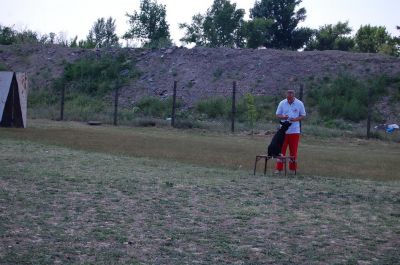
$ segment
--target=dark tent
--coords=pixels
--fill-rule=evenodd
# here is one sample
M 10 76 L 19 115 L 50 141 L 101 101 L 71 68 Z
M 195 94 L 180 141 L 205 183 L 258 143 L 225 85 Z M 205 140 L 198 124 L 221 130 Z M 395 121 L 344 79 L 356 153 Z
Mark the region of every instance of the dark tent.
M 22 73 L 6 72 L 0 72 L 0 127 L 9 127 L 26 128 L 27 104 L 27 81 L 26 74 Z

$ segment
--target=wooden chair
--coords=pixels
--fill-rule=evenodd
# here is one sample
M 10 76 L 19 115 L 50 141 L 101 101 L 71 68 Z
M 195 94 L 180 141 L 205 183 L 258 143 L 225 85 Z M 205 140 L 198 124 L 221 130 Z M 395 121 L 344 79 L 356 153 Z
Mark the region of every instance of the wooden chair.
M 264 170 L 264 175 L 266 175 L 268 160 L 273 159 L 280 159 L 284 164 L 285 177 L 287 174 L 287 161 L 290 160 L 295 160 L 295 157 L 293 156 L 278 156 L 276 157 L 266 155 L 268 154 L 263 154 L 261 155 L 257 155 L 255 160 L 254 169 L 254 175 L 256 175 L 256 170 L 258 161 L 262 159 L 265 159 Z M 296 176 L 296 169 L 295 171 L 294 170 Z

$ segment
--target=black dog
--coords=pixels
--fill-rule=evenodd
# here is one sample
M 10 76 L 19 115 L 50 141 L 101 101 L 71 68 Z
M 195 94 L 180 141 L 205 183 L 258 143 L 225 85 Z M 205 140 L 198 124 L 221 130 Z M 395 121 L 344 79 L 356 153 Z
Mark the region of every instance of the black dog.
M 280 122 L 281 126 L 272 139 L 270 144 L 268 147 L 268 156 L 277 157 L 277 156 L 281 156 L 281 152 L 285 137 L 286 132 L 291 125 L 291 123 L 287 121 L 283 122 Z

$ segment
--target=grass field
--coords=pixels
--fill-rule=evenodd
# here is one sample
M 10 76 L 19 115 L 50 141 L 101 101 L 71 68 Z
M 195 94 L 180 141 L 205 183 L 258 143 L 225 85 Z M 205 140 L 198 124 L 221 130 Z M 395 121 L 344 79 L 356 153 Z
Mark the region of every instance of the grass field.
M 0 129 L 0 137 L 44 143 L 94 152 L 178 161 L 198 165 L 223 168 L 251 170 L 253 166 L 255 155 L 265 152 L 267 143 L 269 143 L 271 136 L 254 136 L 204 132 L 200 130 L 189 130 L 185 131 L 162 128 L 114 127 L 110 126 L 92 127 L 88 126 L 83 123 L 67 122 L 54 122 L 43 120 L 32 120 L 28 129 Z M 377 180 L 400 180 L 400 147 L 398 143 L 352 138 L 318 138 L 305 135 L 301 140 L 299 151 L 299 172 L 304 175 L 310 175 L 340 177 L 352 177 Z
M 134 128 L 90 127 L 77 123 L 58 123 L 36 120 L 27 130 L 0 129 L 0 264 L 398 264 L 400 260 L 400 219 L 399 145 L 386 142 L 342 139 L 319 139 L 304 137 L 301 146 L 301 176 L 252 176 L 251 171 L 254 155 L 264 150 L 268 138 L 177 131 L 153 128 Z

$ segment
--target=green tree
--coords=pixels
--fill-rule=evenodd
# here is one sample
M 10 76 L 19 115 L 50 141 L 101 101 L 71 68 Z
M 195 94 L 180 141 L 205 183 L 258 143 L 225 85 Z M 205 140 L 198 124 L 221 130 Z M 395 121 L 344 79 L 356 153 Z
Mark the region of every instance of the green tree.
M 186 29 L 185 35 L 181 40 L 182 42 L 189 43 L 194 43 L 197 45 L 202 45 L 210 47 L 243 47 L 245 42 L 244 29 L 244 20 L 243 18 L 245 13 L 244 9 L 236 9 L 236 3 L 232 3 L 228 0 L 214 0 L 213 5 L 209 8 L 204 16 L 200 14 L 193 16 L 191 25 L 184 23 L 179 25 L 181 29 Z
M 21 43 L 30 44 L 37 43 L 39 42 L 38 33 L 28 29 L 26 29 L 24 30 L 16 33 L 16 43 Z
M 16 31 L 11 27 L 4 26 L 0 25 L 0 44 L 3 45 L 10 45 L 16 42 Z
M 203 24 L 205 37 L 209 40 L 209 46 L 214 47 L 228 47 L 243 46 L 240 40 L 241 36 L 239 33 L 244 21 L 243 19 L 245 12 L 243 9 L 236 9 L 236 3 L 232 3 L 228 0 L 214 0 L 213 5 L 208 10 Z
M 191 24 L 184 23 L 180 23 L 179 26 L 180 29 L 184 29 L 186 30 L 185 35 L 184 37 L 179 40 L 185 43 L 193 43 L 197 46 L 206 46 L 207 44 L 207 40 L 204 33 L 204 28 L 203 26 L 205 18 L 204 15 L 200 14 L 195 14 L 197 15 L 192 16 L 192 20 Z
M 78 36 L 75 36 L 71 41 L 69 46 L 72 48 L 74 48 L 78 47 L 78 41 L 77 43 Z
M 308 42 L 312 35 L 312 31 L 307 28 L 298 29 L 297 27 L 300 22 L 305 20 L 306 16 L 306 8 L 296 8 L 301 4 L 302 0 L 257 0 L 254 6 L 250 11 L 250 17 L 253 19 L 258 18 L 262 18 L 273 21 L 270 32 L 267 34 L 272 36 L 271 42 L 266 42 L 264 46 L 282 49 L 291 49 L 295 50 L 301 48 Z
M 351 50 L 354 46 L 354 42 L 353 38 L 349 36 L 353 30 L 349 27 L 348 22 L 339 22 L 335 25 L 331 24 L 325 25 L 319 28 L 315 33 L 315 35 L 311 42 L 307 45 L 306 50 L 340 50 L 347 51 Z
M 119 40 L 115 32 L 116 31 L 115 20 L 110 17 L 106 20 L 103 18 L 99 18 L 94 24 L 89 33 L 87 37 L 87 46 L 100 48 L 107 47 L 119 46 L 118 40 Z
M 133 14 L 125 14 L 129 19 L 130 28 L 124 35 L 124 39 L 136 39 L 144 43 L 144 47 L 159 47 L 168 46 L 172 44 L 170 37 L 169 26 L 166 20 L 166 5 L 158 4 L 156 0 L 141 0 L 140 5 L 140 12 L 134 11 Z
M 56 34 L 54 32 L 50 32 L 49 35 L 49 40 L 50 44 L 54 44 L 55 42 Z
M 391 37 L 384 26 L 376 26 L 366 25 L 360 27 L 355 36 L 356 49 L 361 52 L 375 53 L 379 52 L 384 45 L 394 45 Z
M 248 48 L 253 48 L 253 49 L 264 46 L 268 46 L 272 42 L 271 27 L 273 23 L 273 21 L 262 18 L 256 18 L 254 19 L 249 21 L 245 23 L 245 29 L 246 43 Z
M 39 43 L 40 39 L 37 32 L 27 29 L 20 31 L 15 30 L 11 27 L 3 26 L 0 25 L 0 44 L 5 45 L 17 44 L 21 44 L 25 43 L 26 44 Z

